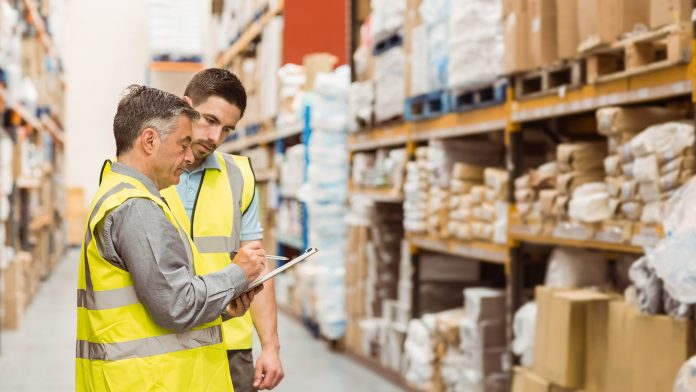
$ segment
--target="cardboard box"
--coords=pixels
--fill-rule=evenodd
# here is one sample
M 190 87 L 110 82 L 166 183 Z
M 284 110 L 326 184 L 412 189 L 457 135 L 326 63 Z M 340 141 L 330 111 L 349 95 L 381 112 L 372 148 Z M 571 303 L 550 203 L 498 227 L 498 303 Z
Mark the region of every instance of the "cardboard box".
M 692 0 L 650 0 L 650 23 L 649 27 L 652 29 L 657 29 L 661 27 L 677 23 L 689 22 L 692 10 Z
M 572 59 L 576 57 L 579 43 L 579 31 L 577 9 L 577 0 L 556 0 L 556 16 L 557 40 L 558 58 L 563 59 Z
M 506 314 L 506 298 L 505 291 L 501 289 L 496 289 L 481 287 L 468 288 L 463 291 L 464 301 L 464 307 L 466 310 L 467 318 L 478 321 L 494 321 L 505 320 Z
M 29 301 L 27 297 L 28 295 L 28 290 L 26 282 L 25 267 L 26 269 L 25 257 L 20 254 L 1 271 L 2 281 L 2 294 L 0 297 L 2 300 L 2 329 L 11 330 L 16 330 L 20 327 L 26 307 Z
M 667 316 L 641 315 L 633 305 L 620 301 L 610 303 L 609 316 L 606 391 L 642 392 L 671 390 L 680 366 L 694 354 L 693 322 L 673 319 Z
M 527 8 L 526 0 L 512 0 L 511 12 L 509 12 L 505 18 L 505 69 L 507 73 L 514 73 L 527 71 L 532 68 L 532 61 L 530 53 L 530 15 Z
M 522 367 L 515 367 L 514 372 L 512 388 L 512 392 L 572 392 L 572 390 L 557 386 L 530 370 Z
M 529 0 L 531 56 L 531 62 L 533 67 L 546 67 L 553 64 L 558 58 L 558 48 L 556 0 Z
M 606 304 L 610 301 L 611 297 L 605 294 L 584 290 L 568 291 L 545 287 L 537 287 L 536 291 L 538 307 L 534 357 L 534 370 L 545 378 L 560 386 L 568 388 L 583 388 L 586 378 L 586 354 L 589 346 L 588 341 L 588 319 L 592 326 L 592 337 L 601 332 L 601 327 L 594 327 L 600 322 L 593 316 L 588 318 L 587 314 L 592 310 L 601 309 L 602 304 Z M 589 356 L 594 359 L 605 357 L 600 353 L 594 353 Z M 589 372 L 595 377 L 595 368 Z
M 625 139 L 629 139 L 634 136 L 643 131 L 650 126 L 657 124 L 685 119 L 687 114 L 684 109 L 680 109 L 657 107 L 641 107 L 637 108 L 619 107 L 606 107 L 597 110 L 596 115 L 598 132 L 604 136 L 621 135 Z
M 598 46 L 611 43 L 617 40 L 623 33 L 633 31 L 636 25 L 648 26 L 649 20 L 649 0 L 577 0 L 577 9 L 580 43 L 578 48 L 580 52 L 595 48 Z
M 573 171 L 584 172 L 603 169 L 603 159 L 607 156 L 606 143 L 591 143 L 567 143 L 558 145 L 557 150 L 557 155 L 558 167 L 561 172 L 566 172 Z
M 607 391 L 606 386 L 607 356 L 608 348 L 609 308 L 611 301 L 593 301 L 587 304 L 586 323 L 585 375 L 585 384 L 584 391 L 591 392 Z

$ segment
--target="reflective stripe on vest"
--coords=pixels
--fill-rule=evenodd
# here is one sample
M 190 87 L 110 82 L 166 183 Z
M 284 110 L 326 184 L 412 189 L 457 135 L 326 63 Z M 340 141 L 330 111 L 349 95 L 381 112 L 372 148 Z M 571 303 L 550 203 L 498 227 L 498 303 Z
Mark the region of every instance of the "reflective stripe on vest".
M 178 230 L 186 249 L 186 256 L 191 264 L 191 270 L 199 271 L 202 261 L 194 246 L 165 203 L 146 189 L 144 185 L 131 177 L 106 170 L 97 195 L 97 200 L 91 208 L 88 224 L 82 247 L 77 297 L 76 390 L 99 391 L 163 390 L 174 391 L 231 391 L 232 387 L 227 364 L 225 349 L 222 343 L 222 327 L 220 318 L 181 333 L 177 333 L 157 325 L 145 307 L 138 299 L 129 272 L 112 264 L 100 255 L 93 233 L 97 224 L 113 210 L 131 198 L 145 198 L 157 204 L 168 219 Z
M 220 164 L 221 170 L 208 169 L 204 172 L 191 218 L 189 219 L 180 197 L 175 187 L 170 187 L 162 192 L 176 218 L 186 226 L 204 261 L 206 273 L 215 272 L 230 265 L 230 253 L 240 249 L 242 214 L 251 203 L 255 181 L 248 158 L 226 154 L 214 153 Z M 230 350 L 248 349 L 252 347 L 253 322 L 248 311 L 244 316 L 225 321 L 223 324 L 225 347 Z
M 196 348 L 222 343 L 222 333 L 220 325 L 216 325 L 200 330 L 193 330 L 182 333 L 164 335 L 116 343 L 95 343 L 78 339 L 76 356 L 83 359 L 107 361 L 114 361 L 132 358 L 143 358 Z

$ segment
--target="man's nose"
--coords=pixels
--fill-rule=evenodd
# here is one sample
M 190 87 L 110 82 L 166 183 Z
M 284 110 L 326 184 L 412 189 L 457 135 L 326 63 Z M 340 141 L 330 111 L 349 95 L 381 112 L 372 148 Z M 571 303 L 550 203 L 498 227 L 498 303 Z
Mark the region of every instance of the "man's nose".
M 184 157 L 184 161 L 189 165 L 193 163 L 194 162 L 194 158 L 191 147 L 189 146 L 188 146 L 185 151 Z

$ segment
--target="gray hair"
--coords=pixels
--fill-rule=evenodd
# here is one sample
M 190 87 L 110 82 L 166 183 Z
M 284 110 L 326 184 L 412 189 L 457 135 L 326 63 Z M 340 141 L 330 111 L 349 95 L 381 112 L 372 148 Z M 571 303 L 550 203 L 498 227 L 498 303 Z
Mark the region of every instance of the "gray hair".
M 137 85 L 131 85 L 123 91 L 113 123 L 113 127 L 117 150 L 117 155 L 127 152 L 132 148 L 134 142 L 146 128 L 155 129 L 163 140 L 176 130 L 178 121 L 182 115 L 195 122 L 200 115 L 182 99 L 172 94 L 153 88 Z

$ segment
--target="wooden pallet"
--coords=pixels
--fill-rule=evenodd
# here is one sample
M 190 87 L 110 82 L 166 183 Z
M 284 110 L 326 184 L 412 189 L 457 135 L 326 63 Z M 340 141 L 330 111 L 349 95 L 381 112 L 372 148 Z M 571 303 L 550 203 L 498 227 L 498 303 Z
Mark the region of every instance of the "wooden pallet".
M 565 89 L 572 89 L 581 87 L 584 82 L 585 73 L 584 65 L 582 60 L 566 60 L 550 67 L 520 74 L 514 77 L 515 95 L 517 99 L 529 99 L 541 96 L 559 94 Z
M 624 39 L 607 46 L 594 49 L 586 53 L 588 83 L 601 83 L 649 72 L 687 62 L 690 58 L 690 34 L 687 26 L 673 25 L 664 28 Z
M 500 104 L 505 102 L 508 84 L 507 79 L 501 79 L 489 84 L 482 85 L 466 88 L 452 89 L 450 94 L 451 96 L 451 111 L 456 112 L 464 112 Z
M 417 121 L 440 116 L 446 114 L 450 109 L 450 97 L 449 92 L 444 90 L 434 92 L 413 97 L 406 99 L 405 105 L 404 116 L 407 121 Z

